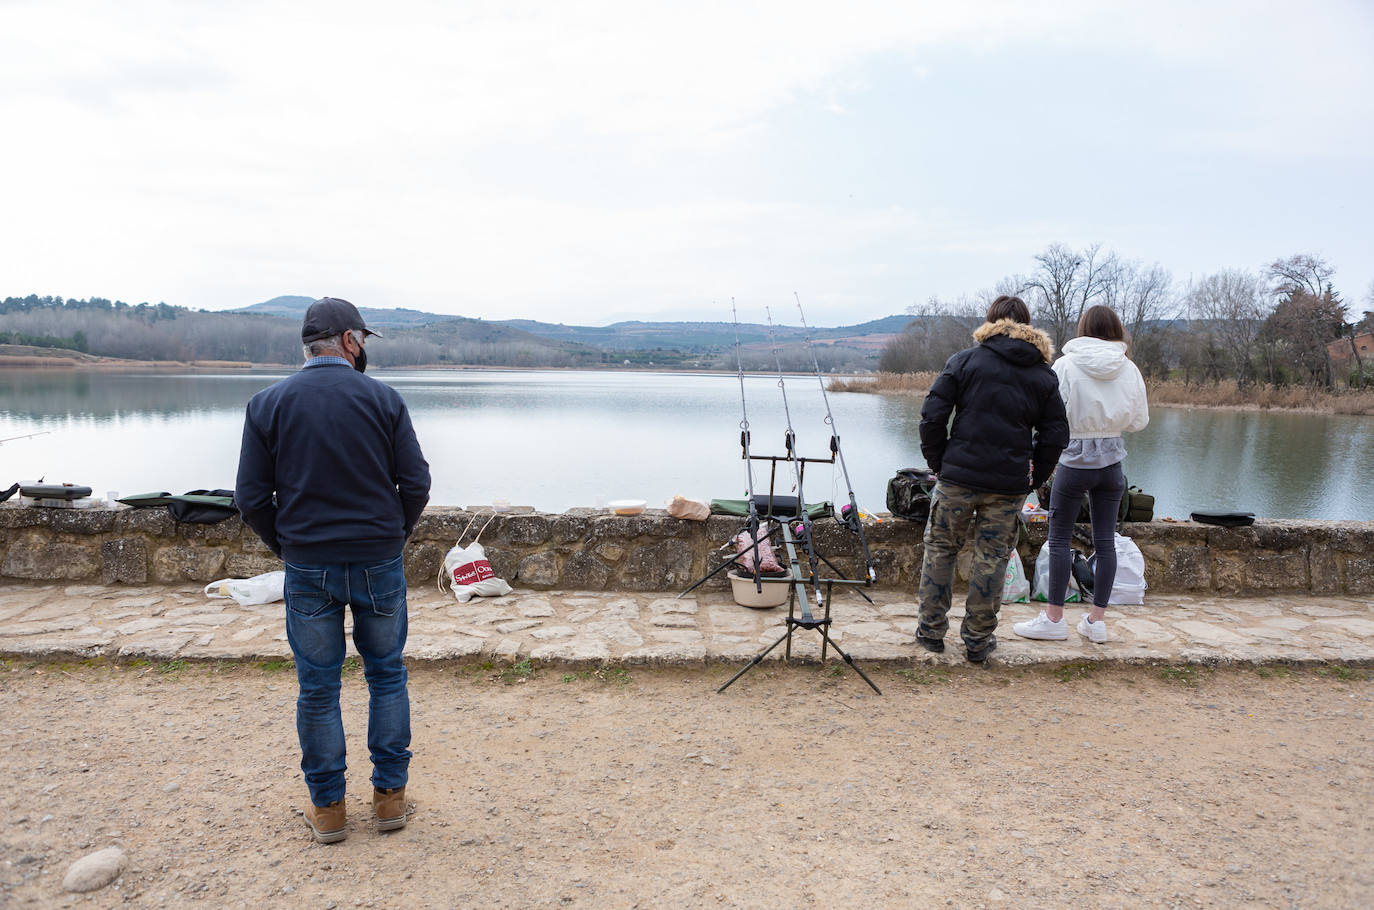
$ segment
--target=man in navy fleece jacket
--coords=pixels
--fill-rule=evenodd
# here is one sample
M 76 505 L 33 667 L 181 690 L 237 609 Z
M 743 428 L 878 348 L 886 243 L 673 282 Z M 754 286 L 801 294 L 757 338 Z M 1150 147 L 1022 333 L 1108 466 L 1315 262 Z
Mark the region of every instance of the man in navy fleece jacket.
M 234 497 L 244 520 L 285 563 L 286 628 L 298 675 L 297 727 L 310 803 L 303 815 L 317 842 L 333 843 L 347 836 L 345 805 L 345 742 L 339 700 L 344 657 L 344 605 L 352 607 L 355 644 L 363 661 L 370 696 L 368 741 L 373 767 L 373 804 L 380 831 L 400 828 L 406 823 L 410 730 L 407 672 L 401 659 L 407 632 L 406 588 L 401 552 L 428 499 L 431 478 L 404 403 L 397 391 L 363 374 L 366 364 L 365 338 L 374 335 L 351 302 L 325 297 L 308 307 L 301 331 L 307 362 L 296 374 L 254 395 L 247 407 Z

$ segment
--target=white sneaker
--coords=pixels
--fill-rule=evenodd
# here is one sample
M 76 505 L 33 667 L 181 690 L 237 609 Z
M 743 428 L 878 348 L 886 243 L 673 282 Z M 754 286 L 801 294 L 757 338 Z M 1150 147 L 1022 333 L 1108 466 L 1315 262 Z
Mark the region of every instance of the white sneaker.
M 1067 640 L 1067 621 L 1062 618 L 1056 622 L 1048 620 L 1046 613 L 1042 611 L 1035 619 L 1013 624 L 1013 632 L 1020 637 L 1035 640 Z
M 1077 626 L 1077 630 L 1079 634 L 1094 643 L 1105 643 L 1108 639 L 1104 619 L 1092 623 L 1089 619 L 1089 614 L 1084 613 Z

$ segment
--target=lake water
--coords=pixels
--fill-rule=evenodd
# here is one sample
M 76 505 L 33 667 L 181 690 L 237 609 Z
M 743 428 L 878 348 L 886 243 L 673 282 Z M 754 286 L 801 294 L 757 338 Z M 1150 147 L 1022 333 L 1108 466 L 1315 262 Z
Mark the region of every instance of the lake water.
M 606 372 L 378 371 L 376 377 L 398 389 L 407 402 L 434 477 L 432 503 L 469 506 L 500 500 L 553 512 L 625 498 L 645 499 L 655 508 L 676 494 L 699 499 L 743 497 L 747 481 L 739 447 L 740 388 L 736 375 Z M 0 371 L 0 439 L 44 431 L 47 435 L 0 444 L 0 487 L 39 477 L 125 493 L 233 487 L 244 407 L 250 395 L 287 374 L 266 372 L 192 375 Z M 1146 431 L 1128 436 L 1127 479 L 1157 497 L 1156 515 L 1184 517 L 1193 509 L 1239 509 L 1270 517 L 1371 520 L 1374 508 L 1374 418 L 1157 408 Z M 829 393 L 844 452 L 861 509 L 883 512 L 886 481 L 897 468 L 922 464 L 917 435 L 920 400 L 914 397 Z M 828 457 L 823 401 L 815 376 L 796 376 L 785 382 L 800 455 Z M 781 454 L 785 422 L 776 376 L 745 379 L 754 454 Z M 837 466 L 809 465 L 805 480 L 806 498 L 846 501 L 845 484 Z M 756 467 L 755 488 L 767 489 L 767 467 Z M 780 471 L 778 490 L 791 490 L 791 475 Z

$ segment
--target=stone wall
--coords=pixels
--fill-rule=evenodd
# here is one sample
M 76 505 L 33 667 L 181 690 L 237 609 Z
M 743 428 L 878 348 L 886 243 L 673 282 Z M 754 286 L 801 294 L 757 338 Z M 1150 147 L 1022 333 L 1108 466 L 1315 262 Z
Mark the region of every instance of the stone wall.
M 105 510 L 37 509 L 9 503 L 0 506 L 0 580 L 65 580 L 125 584 L 204 582 L 226 577 L 245 577 L 279 568 L 281 564 L 236 517 L 214 525 L 178 524 L 164 508 Z M 518 586 L 536 589 L 662 591 L 681 590 L 723 562 L 719 547 L 740 528 L 740 520 L 717 515 L 702 523 L 673 519 L 659 510 L 628 518 L 582 508 L 559 514 L 516 512 L 495 516 L 480 538 L 496 573 Z M 1374 591 L 1374 522 L 1261 521 L 1248 528 L 1226 529 L 1183 522 L 1134 523 L 1126 528 L 1147 558 L 1147 582 L 1155 592 L 1365 594 Z M 445 552 L 470 525 L 477 531 L 489 517 L 456 508 L 427 509 L 406 547 L 407 574 L 413 584 L 433 583 Z M 922 552 L 919 526 L 892 519 L 866 526 L 881 588 L 916 589 Z M 854 537 L 830 519 L 816 524 L 820 550 L 846 575 L 858 574 Z M 1046 534 L 1044 524 L 1031 525 L 1018 550 L 1029 570 Z M 723 572 L 707 584 L 722 589 L 727 583 Z

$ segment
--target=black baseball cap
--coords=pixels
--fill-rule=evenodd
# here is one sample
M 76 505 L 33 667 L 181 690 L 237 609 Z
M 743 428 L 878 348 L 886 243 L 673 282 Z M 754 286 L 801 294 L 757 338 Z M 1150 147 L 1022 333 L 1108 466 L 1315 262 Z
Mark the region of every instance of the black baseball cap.
M 302 325 L 302 343 L 308 343 L 332 336 L 340 335 L 351 330 L 361 330 L 367 335 L 383 336 L 367 327 L 359 311 L 351 302 L 338 298 L 326 297 L 315 301 L 307 308 Z

